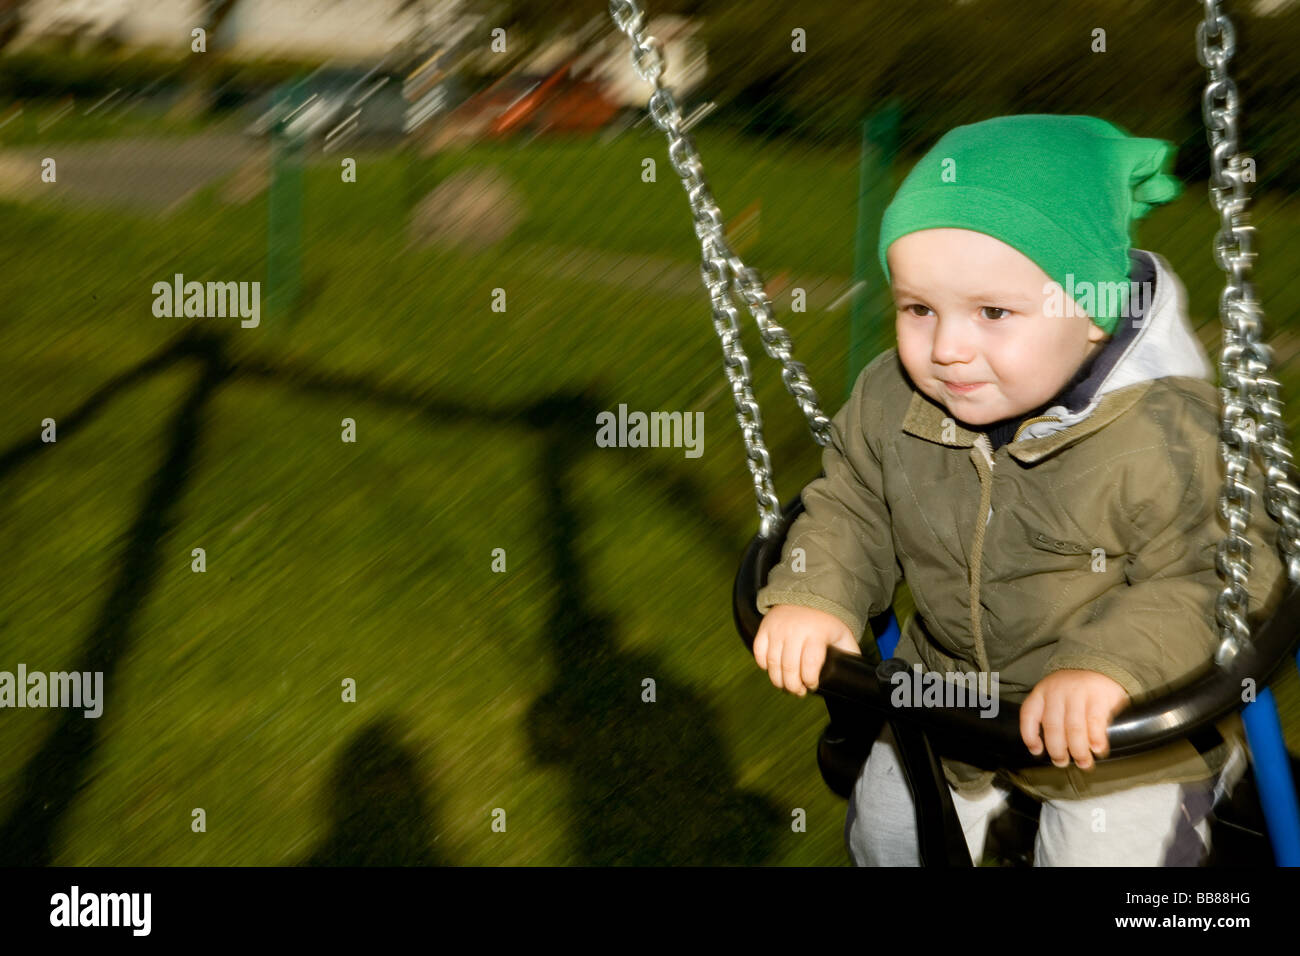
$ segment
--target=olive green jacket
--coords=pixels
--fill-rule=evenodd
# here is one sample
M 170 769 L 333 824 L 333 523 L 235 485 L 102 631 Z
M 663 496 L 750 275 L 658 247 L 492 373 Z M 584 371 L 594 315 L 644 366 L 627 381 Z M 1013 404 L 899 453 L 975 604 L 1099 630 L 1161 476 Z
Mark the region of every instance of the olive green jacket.
M 1221 586 L 1214 559 L 1224 529 L 1216 507 L 1223 481 L 1218 445 L 1219 405 L 1208 361 L 1186 318 L 1184 287 L 1162 257 L 1152 255 L 1156 268 L 1154 296 L 1140 326 L 1082 410 L 1073 413 L 1060 404 L 1021 424 L 1012 440 L 993 452 L 985 434 L 964 429 L 946 410 L 913 388 L 892 348 L 869 363 L 833 421 L 832 442 L 823 449 L 823 475 L 803 490 L 804 512 L 791 527 L 779 562 L 756 597 L 761 614 L 778 604 L 814 607 L 840 618 L 861 641 L 869 618 L 889 608 L 899 579 L 906 579 L 918 611 L 906 623 L 895 656 L 937 672 L 996 672 L 1002 699 L 1019 703 L 1046 674 L 1059 669 L 1095 670 L 1117 681 L 1135 702 L 1154 696 L 1209 662 L 1218 643 L 1213 604 Z M 1202 755 L 1185 740 L 1133 757 L 1098 761 L 1091 770 L 1045 765 L 1006 774 L 1012 783 L 1040 799 L 1077 798 L 1149 783 L 1200 780 L 1217 773 L 1243 736 L 1235 714 L 1218 723 L 1225 742 Z M 1252 509 L 1251 609 L 1274 607 L 1286 583 L 1256 464 L 1249 477 L 1257 492 Z M 944 758 L 945 775 L 955 788 L 968 791 L 988 784 L 994 773 Z

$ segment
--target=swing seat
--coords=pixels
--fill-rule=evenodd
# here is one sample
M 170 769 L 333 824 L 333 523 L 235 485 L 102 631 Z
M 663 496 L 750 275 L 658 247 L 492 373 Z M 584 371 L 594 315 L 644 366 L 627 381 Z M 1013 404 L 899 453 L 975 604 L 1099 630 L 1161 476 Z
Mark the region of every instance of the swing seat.
M 830 720 L 817 743 L 817 762 L 826 785 L 847 800 L 872 745 L 887 719 L 897 728 L 923 722 L 923 731 L 907 731 L 914 741 L 901 749 L 917 751 L 905 772 L 918 803 L 918 833 L 941 831 L 956 817 L 935 753 L 974 753 L 987 744 L 986 758 L 1005 761 L 1007 766 L 1027 766 L 1045 759 L 1031 757 L 1018 736 L 1019 707 L 1007 705 L 995 720 L 984 721 L 956 708 L 930 708 L 900 713 L 889 707 L 883 670 L 902 661 L 881 662 L 875 640 L 865 643 L 860 657 L 829 648 L 817 693 L 825 700 Z M 1294 649 L 1300 610 L 1300 587 L 1292 586 L 1267 622 L 1251 618 L 1253 640 L 1226 669 L 1212 665 L 1168 695 L 1127 710 L 1111 725 L 1110 736 L 1112 756 L 1135 754 L 1178 738 L 1189 738 L 1203 749 L 1218 741 L 1212 725 L 1238 702 L 1242 675 L 1251 676 L 1261 688 Z M 1208 866 L 1270 866 L 1274 863 L 1254 775 L 1248 772 L 1210 814 L 1211 851 Z M 790 527 L 804 509 L 800 495 L 786 503 L 774 533 L 768 539 L 756 534 L 745 552 L 733 585 L 733 615 L 737 630 L 750 652 L 763 616 L 757 610 L 756 598 L 779 559 Z M 1031 865 L 1038 804 L 1014 788 L 1007 812 L 991 821 L 985 854 L 1015 865 Z M 969 854 L 948 834 L 948 865 L 969 865 Z M 887 612 L 869 623 L 873 634 L 884 634 L 891 615 Z M 924 859 L 935 860 L 942 852 L 942 839 L 934 836 Z M 917 787 L 941 791 L 938 803 L 924 802 Z M 1293 780 L 1300 780 L 1300 762 L 1289 756 Z

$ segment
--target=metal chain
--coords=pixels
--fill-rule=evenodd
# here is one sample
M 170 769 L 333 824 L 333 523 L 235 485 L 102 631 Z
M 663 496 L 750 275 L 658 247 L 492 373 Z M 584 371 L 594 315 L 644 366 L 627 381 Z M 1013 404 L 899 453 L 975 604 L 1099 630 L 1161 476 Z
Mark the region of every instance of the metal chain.
M 1300 496 L 1285 427 L 1278 382 L 1270 375 L 1271 349 L 1259 340 L 1263 316 L 1250 276 L 1256 254 L 1251 245 L 1254 229 L 1246 212 L 1249 199 L 1238 142 L 1239 100 L 1237 86 L 1226 70 L 1235 49 L 1235 32 L 1217 0 L 1203 0 L 1205 15 L 1197 30 L 1198 58 L 1209 74 L 1201 105 L 1211 151 L 1210 197 L 1222 220 L 1213 245 L 1215 260 L 1227 279 L 1219 304 L 1222 323 L 1220 452 L 1225 463 L 1225 482 L 1217 502 L 1229 528 L 1216 553 L 1216 568 L 1225 585 L 1217 599 L 1215 611 L 1221 639 L 1215 660 L 1225 665 L 1251 637 L 1247 621 L 1251 546 L 1246 536 L 1254 491 L 1246 482 L 1252 447 L 1257 444 L 1264 462 L 1267 510 L 1280 525 L 1279 544 L 1291 583 L 1300 584 Z
M 758 271 L 746 266 L 726 242 L 722 215 L 705 180 L 700 157 L 690 136 L 683 129 L 683 119 L 675 100 L 662 81 L 665 62 L 658 39 L 644 35 L 645 16 L 636 0 L 610 0 L 609 7 L 614 24 L 632 40 L 632 63 L 639 76 L 656 87 L 648 102 L 651 119 L 668 136 L 670 161 L 686 189 L 702 251 L 701 276 L 711 298 L 714 327 L 722 346 L 725 370 L 732 387 L 749 467 L 753 477 L 762 537 L 770 537 L 779 527 L 781 507 L 774 488 L 769 455 L 763 438 L 761 413 L 752 389 L 749 362 L 740 339 L 737 310 L 728 288 L 731 284 L 744 299 L 757 324 L 765 351 L 781 363 L 783 382 L 804 413 L 815 440 L 823 446 L 830 442 L 830 422 L 820 409 L 818 395 L 809 382 L 804 366 L 793 358 L 790 336 L 775 320 Z

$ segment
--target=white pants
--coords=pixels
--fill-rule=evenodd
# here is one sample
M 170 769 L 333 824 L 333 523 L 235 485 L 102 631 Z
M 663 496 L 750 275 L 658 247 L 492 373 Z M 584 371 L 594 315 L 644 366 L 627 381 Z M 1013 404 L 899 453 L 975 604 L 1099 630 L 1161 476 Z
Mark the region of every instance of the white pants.
M 1208 852 L 1210 839 L 1207 815 L 1218 799 L 1213 778 L 1203 781 L 1139 786 L 1084 800 L 1049 800 L 1042 804 L 1034 852 L 1034 866 L 1201 866 Z M 898 757 L 892 732 L 886 723 L 853 788 L 845 828 L 845 843 L 856 866 L 920 866 L 914 806 Z M 990 820 L 1005 807 L 1010 788 L 996 780 L 981 792 L 962 794 L 949 787 L 973 862 L 979 865 Z M 1239 748 L 1222 776 L 1231 787 L 1244 771 L 1244 757 Z

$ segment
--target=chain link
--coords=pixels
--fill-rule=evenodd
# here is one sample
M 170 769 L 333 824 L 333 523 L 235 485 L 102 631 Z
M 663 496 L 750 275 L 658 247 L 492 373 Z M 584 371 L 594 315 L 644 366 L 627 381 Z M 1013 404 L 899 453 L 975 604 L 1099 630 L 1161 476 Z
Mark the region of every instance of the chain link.
M 725 371 L 731 384 L 758 506 L 761 536 L 770 537 L 779 527 L 781 508 L 773 483 L 771 464 L 763 436 L 761 414 L 752 388 L 749 361 L 741 342 L 738 315 L 729 285 L 743 298 L 755 320 L 765 352 L 781 363 L 783 382 L 804 413 L 815 440 L 824 447 L 831 440 L 830 421 L 821 411 L 818 396 L 809 381 L 804 366 L 793 358 L 791 336 L 775 320 L 759 272 L 745 265 L 730 247 L 725 238 L 723 217 L 705 181 L 701 161 L 690 136 L 683 129 L 682 115 L 670 91 L 662 83 L 665 62 L 658 39 L 644 34 L 645 16 L 636 0 L 610 0 L 609 7 L 614 24 L 632 40 L 632 63 L 639 76 L 656 87 L 648 102 L 652 121 L 668 135 L 668 156 L 687 193 L 702 253 L 701 276 L 710 296 L 714 326 L 722 347 Z
M 1222 221 L 1214 241 L 1214 259 L 1227 278 L 1218 304 L 1222 323 L 1220 451 L 1225 464 L 1225 481 L 1217 505 L 1229 528 L 1216 553 L 1216 568 L 1225 585 L 1216 601 L 1216 618 L 1221 639 L 1215 660 L 1225 665 L 1251 637 L 1247 621 L 1251 546 L 1246 536 L 1254 492 L 1247 482 L 1247 468 L 1256 445 L 1264 463 L 1266 508 L 1280 526 L 1279 545 L 1291 583 L 1300 584 L 1300 493 L 1285 428 L 1279 384 L 1270 374 L 1271 350 L 1259 340 L 1264 318 L 1250 276 L 1255 258 L 1243 159 L 1238 150 L 1239 100 L 1237 86 L 1226 70 L 1235 49 L 1235 30 L 1217 0 L 1203 0 L 1204 19 L 1197 28 L 1198 59 L 1209 75 L 1201 104 L 1211 152 L 1210 198 Z

